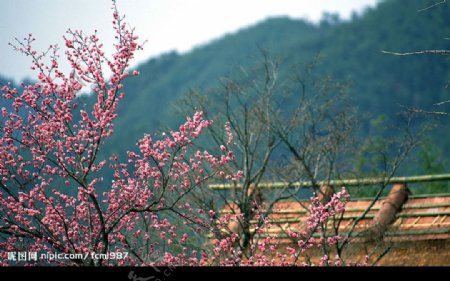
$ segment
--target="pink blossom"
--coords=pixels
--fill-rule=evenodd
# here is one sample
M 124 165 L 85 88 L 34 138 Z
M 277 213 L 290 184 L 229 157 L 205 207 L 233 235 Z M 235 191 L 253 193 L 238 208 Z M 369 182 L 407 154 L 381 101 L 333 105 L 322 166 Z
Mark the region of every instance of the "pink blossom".
M 69 30 L 65 40 L 65 56 L 71 69 L 67 75 L 59 69 L 61 64 L 57 46 L 50 46 L 48 53 L 41 54 L 33 49 L 32 33 L 15 49 L 31 58 L 31 68 L 37 71 L 36 83 L 29 85 L 23 84 L 20 91 L 8 84 L 0 87 L 1 97 L 13 106 L 1 108 L 0 130 L 0 175 L 2 182 L 0 192 L 0 213 L 5 215 L 0 223 L 5 239 L 0 242 L 0 249 L 15 252 L 22 251 L 23 247 L 35 252 L 82 253 L 134 252 L 122 260 L 53 261 L 55 265 L 154 265 L 155 257 L 162 257 L 160 263 L 166 265 L 277 265 L 275 257 L 279 257 L 282 265 L 289 265 L 288 256 L 297 257 L 316 244 L 336 245 L 343 237 L 337 236 L 319 239 L 306 236 L 310 233 L 289 230 L 289 237 L 295 242 L 285 252 L 279 252 L 279 240 L 268 231 L 278 226 L 270 224 L 265 204 L 253 203 L 250 218 L 244 213 L 227 214 L 199 207 L 192 194 L 201 193 L 210 181 L 238 183 L 245 173 L 236 169 L 231 123 L 225 125 L 226 144 L 219 144 L 219 156 L 207 150 L 194 150 L 194 144 L 213 124 L 202 111 L 196 111 L 175 130 L 156 136 L 148 134 L 139 139 L 135 148 L 127 152 L 123 159 L 114 155 L 103 159 L 101 153 L 104 143 L 114 132 L 114 123 L 119 116 L 118 107 L 124 97 L 124 82 L 130 75 L 127 71 L 136 52 L 142 48 L 137 37 L 124 21 L 124 17 L 118 11 L 113 0 L 113 30 L 116 36 L 115 51 L 110 58 L 101 50 L 103 46 L 95 31 L 90 37 L 77 30 Z M 325 205 L 316 198 L 312 199 L 309 216 L 306 220 L 309 232 L 314 233 L 333 216 L 343 213 L 348 195 L 343 188 Z M 233 224 L 238 225 L 250 224 L 256 238 L 264 236 L 250 246 L 251 255 L 244 254 L 237 245 L 243 238 L 237 229 L 225 235 L 223 231 Z M 195 235 L 221 234 L 205 252 L 187 251 L 190 244 L 201 240 L 184 232 L 188 226 Z M 95 95 L 93 105 L 83 105 L 77 97 L 84 84 L 91 84 Z M 324 265 L 333 264 L 325 255 L 320 262 Z M 6 251 L 0 251 L 0 266 L 5 258 Z M 182 223 L 173 223 L 175 215 Z M 134 70 L 131 75 L 138 76 L 140 71 Z M 343 264 L 337 257 L 334 264 Z M 26 189 L 20 183 L 27 183 Z

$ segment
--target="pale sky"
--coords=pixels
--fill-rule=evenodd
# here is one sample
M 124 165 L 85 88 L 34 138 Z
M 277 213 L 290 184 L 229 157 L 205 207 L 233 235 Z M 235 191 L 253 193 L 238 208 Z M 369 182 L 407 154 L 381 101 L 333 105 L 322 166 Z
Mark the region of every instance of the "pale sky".
M 249 25 L 254 24 L 272 16 L 288 16 L 292 18 L 304 18 L 317 23 L 324 12 L 335 12 L 340 14 L 341 18 L 348 19 L 353 11 L 360 12 L 367 6 L 373 6 L 380 0 L 117 0 L 120 13 L 126 14 L 127 22 L 136 28 L 136 33 L 142 40 L 148 40 L 144 48 L 136 57 L 135 64 L 168 51 L 175 50 L 181 53 L 189 51 L 196 46 L 204 44 L 225 34 L 233 32 Z M 37 50 L 44 50 L 48 45 L 56 43 L 63 47 L 62 35 L 68 28 L 81 29 L 88 33 L 98 28 L 100 37 L 106 48 L 113 39 L 113 33 L 111 23 L 112 17 L 110 0 L 0 0 L 0 75 L 18 81 L 28 77 L 35 77 L 29 68 L 30 64 L 28 59 L 22 55 L 15 53 L 7 43 L 13 42 L 15 37 L 21 38 L 31 32 L 37 39 L 35 46 Z

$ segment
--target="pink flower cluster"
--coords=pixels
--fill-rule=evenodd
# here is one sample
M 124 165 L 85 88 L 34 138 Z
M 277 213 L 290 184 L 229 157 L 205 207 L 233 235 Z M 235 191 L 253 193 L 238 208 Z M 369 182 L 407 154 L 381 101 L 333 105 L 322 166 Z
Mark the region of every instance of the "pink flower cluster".
M 216 221 L 217 229 L 225 230 L 225 237 L 213 240 L 213 253 L 208 260 L 210 264 L 225 266 L 231 265 L 248 266 L 307 266 L 311 265 L 328 266 L 357 265 L 367 265 L 368 257 L 362 262 L 344 262 L 338 254 L 333 258 L 326 254 L 319 258 L 315 264 L 307 258 L 313 248 L 322 248 L 328 251 L 345 238 L 324 232 L 323 227 L 327 225 L 333 217 L 339 217 L 345 210 L 345 204 L 349 199 L 349 195 L 343 187 L 342 190 L 334 194 L 328 202 L 322 203 L 318 197 L 311 198 L 310 211 L 303 224 L 296 230 L 288 229 L 287 233 L 290 241 L 290 246 L 283 246 L 285 242 L 271 230 L 277 227 L 271 224 L 270 216 L 265 207 L 254 202 L 254 214 L 250 229 L 254 233 L 250 248 L 246 251 L 241 248 L 242 244 L 238 244 L 242 237 L 243 233 L 233 231 L 229 225 L 243 225 L 250 222 L 244 220 L 242 214 L 235 214 L 223 213 Z M 229 206 L 230 211 L 236 212 L 237 206 Z
M 193 151 L 192 140 L 198 138 L 213 122 L 203 119 L 203 112 L 197 112 L 176 130 L 155 140 L 148 134 L 138 141 L 139 152 L 128 151 L 128 160 L 124 163 L 114 156 L 107 160 L 99 158 L 98 154 L 104 142 L 113 132 L 113 122 L 117 117 L 117 107 L 123 96 L 123 80 L 129 76 L 127 69 L 136 52 L 142 47 L 137 42 L 137 38 L 123 21 L 124 17 L 119 15 L 114 2 L 113 24 L 116 36 L 115 52 L 110 59 L 104 54 L 96 32 L 88 37 L 81 31 L 69 30 L 65 37 L 66 57 L 73 69 L 68 76 L 58 69 L 58 46 L 51 46 L 46 52 L 40 53 L 32 49 L 33 35 L 29 35 L 24 42 L 19 41 L 15 49 L 32 58 L 32 70 L 37 70 L 38 82 L 32 85 L 22 85 L 23 90 L 11 88 L 10 84 L 0 87 L 2 98 L 12 106 L 1 108 L 0 139 L 0 232 L 8 238 L 0 241 L 0 263 L 7 265 L 6 250 L 19 250 L 18 246 L 27 244 L 38 252 L 46 251 L 74 254 L 121 252 L 134 253 L 121 260 L 65 260 L 68 265 L 100 265 L 107 264 L 126 265 L 147 265 L 155 263 L 155 257 L 163 256 L 166 263 L 189 264 L 201 262 L 197 252 L 187 253 L 187 248 L 177 255 L 163 249 L 172 245 L 187 245 L 192 234 L 181 230 L 168 214 L 175 216 L 194 226 L 194 234 L 210 230 L 210 219 L 206 212 L 191 205 L 188 200 L 190 193 L 211 178 L 238 180 L 242 172 L 235 173 L 228 165 L 235 157 L 228 144 L 220 146 L 221 155 L 216 156 L 206 151 Z M 78 106 L 77 95 L 85 84 L 89 83 L 97 99 L 91 110 Z M 110 167 L 114 178 L 112 183 L 105 182 L 103 176 Z M 107 77 L 104 68 L 109 68 L 111 75 Z M 50 55 L 49 66 L 43 60 Z M 140 75 L 138 71 L 133 71 L 134 76 Z M 99 194 L 99 188 L 107 191 Z
M 193 140 L 199 138 L 213 123 L 204 119 L 203 112 L 197 112 L 175 131 L 156 137 L 145 135 L 138 142 L 138 151 L 128 151 L 126 162 L 121 162 L 116 155 L 106 159 L 99 159 L 99 153 L 106 139 L 113 134 L 118 105 L 123 96 L 123 80 L 130 76 L 127 70 L 135 52 L 142 48 L 132 30 L 127 27 L 113 0 L 113 25 L 116 36 L 115 52 L 110 59 L 105 54 L 96 32 L 88 37 L 81 31 L 68 30 L 65 40 L 65 55 L 73 70 L 68 75 L 59 70 L 59 46 L 52 46 L 40 54 L 32 48 L 34 39 L 32 33 L 13 48 L 31 58 L 33 70 L 37 72 L 38 82 L 32 85 L 23 85 L 21 91 L 6 84 L 0 87 L 1 96 L 6 105 L 1 108 L 0 133 L 0 265 L 9 265 L 6 254 L 12 251 L 34 251 L 38 253 L 52 252 L 74 254 L 125 252 L 130 254 L 120 259 L 73 259 L 52 262 L 58 265 L 80 265 L 84 266 L 109 265 L 286 265 L 297 264 L 297 257 L 318 242 L 313 236 L 329 218 L 343 212 L 347 195 L 344 189 L 334 195 L 330 202 L 323 204 L 313 197 L 306 231 L 290 232 L 290 237 L 297 240 L 297 248 L 288 248 L 287 254 L 280 251 L 280 241 L 270 233 L 271 225 L 264 207 L 255 203 L 252 210 L 254 222 L 245 221 L 242 213 L 221 216 L 214 211 L 202 208 L 195 202 L 193 194 L 210 180 L 239 182 L 243 175 L 243 171 L 235 171 L 230 164 L 235 160 L 232 128 L 228 122 L 224 129 L 228 140 L 217 148 L 218 154 L 194 149 Z M 247 251 L 237 246 L 242 238 L 238 231 L 223 233 L 232 224 L 239 226 L 252 224 L 253 242 Z M 87 83 L 98 98 L 91 109 L 79 105 L 77 95 Z M 216 233 L 223 235 L 202 250 L 190 248 L 190 244 L 197 242 L 197 235 Z M 319 238 L 319 244 L 335 245 L 340 237 Z M 108 171 L 113 174 L 113 183 L 106 182 L 103 177 Z M 320 265 L 330 264 L 329 256 L 323 256 Z M 339 266 L 343 262 L 337 257 L 333 263 Z M 138 71 L 133 71 L 132 76 L 140 75 Z M 111 74 L 107 76 L 104 69 L 108 69 Z

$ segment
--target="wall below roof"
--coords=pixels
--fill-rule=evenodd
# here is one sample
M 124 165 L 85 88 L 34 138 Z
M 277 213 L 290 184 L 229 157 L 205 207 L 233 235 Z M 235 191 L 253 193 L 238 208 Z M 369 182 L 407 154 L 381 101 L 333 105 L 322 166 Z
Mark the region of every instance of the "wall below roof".
M 439 240 L 409 241 L 395 242 L 390 245 L 392 246 L 391 250 L 376 263 L 377 266 L 450 266 L 450 240 L 444 240 Z M 358 261 L 363 260 L 366 251 L 365 246 L 353 244 L 349 246 L 353 248 L 346 253 L 347 258 Z M 378 255 L 373 255 L 370 261 L 370 263 L 388 246 L 390 242 L 383 242 L 383 247 L 379 247 L 376 252 Z M 374 245 L 369 245 L 368 249 L 372 250 Z
M 384 241 L 376 243 L 356 243 L 348 244 L 346 249 L 343 252 L 343 260 L 347 263 L 362 263 L 368 253 L 373 253 L 370 257 L 368 265 L 383 266 L 450 266 L 450 239 L 440 239 L 438 240 L 428 240 L 418 241 L 414 240 L 408 241 L 398 241 L 396 242 Z M 322 250 L 318 248 L 311 248 L 309 252 L 311 262 L 317 265 L 323 254 Z M 392 248 L 377 262 L 373 264 L 389 245 Z M 332 250 L 329 255 L 333 261 L 336 253 Z M 304 259 L 300 258 L 299 265 Z

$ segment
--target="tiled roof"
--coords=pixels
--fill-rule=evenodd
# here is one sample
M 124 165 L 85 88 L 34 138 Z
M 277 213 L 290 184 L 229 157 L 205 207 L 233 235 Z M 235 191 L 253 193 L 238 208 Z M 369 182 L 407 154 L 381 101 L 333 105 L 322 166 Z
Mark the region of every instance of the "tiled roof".
M 450 239 L 450 194 L 445 195 L 429 196 L 422 196 L 410 197 L 400 212 L 396 214 L 396 219 L 388 228 L 384 234 L 385 239 L 389 239 L 394 241 L 421 240 Z M 294 230 L 298 229 L 307 216 L 307 211 L 309 208 L 309 202 L 293 202 L 285 201 L 277 203 L 269 217 L 270 221 L 274 226 L 268 232 L 281 238 L 286 237 L 289 229 Z M 346 206 L 346 210 L 342 217 L 338 228 L 341 235 L 348 233 L 356 220 L 360 219 L 356 225 L 353 236 L 357 234 L 364 238 L 364 232 L 371 224 L 373 219 L 382 206 L 383 198 L 380 198 L 367 213 L 362 220 L 361 216 L 373 201 L 373 199 L 358 199 L 349 201 Z M 287 244 L 291 241 L 288 239 L 284 239 Z M 333 222 L 329 221 L 330 227 Z

